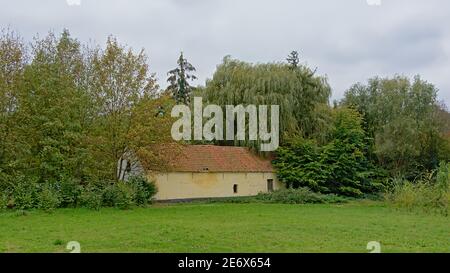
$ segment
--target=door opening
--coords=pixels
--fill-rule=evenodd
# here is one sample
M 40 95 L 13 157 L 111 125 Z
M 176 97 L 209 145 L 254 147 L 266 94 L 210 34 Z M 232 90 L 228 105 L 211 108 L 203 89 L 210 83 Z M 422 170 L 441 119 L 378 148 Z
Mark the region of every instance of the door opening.
M 273 179 L 268 179 L 267 182 L 267 188 L 268 192 L 273 192 L 274 190 Z

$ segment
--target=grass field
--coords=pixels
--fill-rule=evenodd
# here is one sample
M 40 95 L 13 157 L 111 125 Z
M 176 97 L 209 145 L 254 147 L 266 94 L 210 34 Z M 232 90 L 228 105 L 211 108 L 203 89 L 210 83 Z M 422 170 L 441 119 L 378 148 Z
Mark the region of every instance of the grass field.
M 13 212 L 0 213 L 0 252 L 64 252 L 67 241 L 80 241 L 82 252 L 368 252 L 365 247 L 369 241 L 380 241 L 383 252 L 450 252 L 450 218 L 436 215 L 417 214 L 394 210 L 377 203 L 353 203 L 341 205 L 296 205 L 262 204 L 218 204 L 193 204 L 159 205 L 125 211 L 114 209 L 103 209 L 99 211 L 92 211 L 85 209 L 59 209 L 50 214 L 43 212 L 30 212 L 23 216 Z

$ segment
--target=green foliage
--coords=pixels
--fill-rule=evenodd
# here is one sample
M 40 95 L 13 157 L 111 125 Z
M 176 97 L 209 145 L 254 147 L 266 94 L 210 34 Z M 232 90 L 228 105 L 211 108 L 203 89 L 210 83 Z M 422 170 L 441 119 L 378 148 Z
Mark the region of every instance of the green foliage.
M 436 182 L 436 187 L 440 192 L 445 194 L 446 192 L 450 190 L 450 163 L 441 162 L 438 171 L 437 169 Z
M 114 207 L 116 202 L 117 196 L 117 188 L 114 183 L 112 183 L 104 187 L 101 193 L 102 201 L 102 205 L 106 207 Z
M 0 195 L 0 211 L 5 210 L 8 208 L 9 200 L 9 195 L 7 193 L 3 192 L 1 192 Z
M 450 200 L 450 191 L 449 182 L 450 178 L 449 173 L 450 164 L 445 163 L 441 163 L 437 173 L 436 177 L 429 176 L 413 183 L 413 182 L 398 178 L 393 180 L 389 190 L 385 195 L 386 201 L 394 207 L 403 208 L 413 211 L 414 210 L 419 210 L 427 212 L 436 212 L 447 216 L 449 212 Z
M 95 210 L 99 210 L 102 206 L 102 202 L 103 200 L 102 195 L 102 191 L 98 187 L 92 186 L 87 186 L 81 194 L 80 199 L 80 205 L 87 208 Z
M 37 202 L 38 186 L 36 178 L 31 178 L 23 176 L 19 176 L 13 185 L 12 192 L 13 208 L 21 210 L 25 210 L 35 208 Z
M 298 68 L 299 60 L 299 55 L 297 51 L 292 51 L 288 56 L 286 60 L 287 60 L 288 64 L 289 64 L 291 69 L 295 69 Z
M 333 121 L 333 128 L 331 129 L 329 142 L 323 145 L 319 145 L 316 141 L 299 138 L 293 138 L 289 144 L 278 149 L 276 159 L 273 163 L 277 171 L 277 177 L 290 188 L 306 187 L 316 192 L 327 193 L 332 193 L 345 196 L 360 197 L 365 193 L 373 193 L 380 189 L 382 174 L 366 157 L 367 147 L 365 133 L 361 127 L 362 119 L 356 111 L 344 108 L 335 110 Z
M 55 209 L 58 208 L 61 203 L 61 196 L 60 194 L 54 185 L 47 183 L 45 184 L 41 184 L 38 192 L 36 198 L 37 196 L 37 200 L 36 208 L 47 211 L 50 211 Z
M 323 194 L 312 192 L 309 188 L 303 187 L 302 188 L 292 189 L 283 189 L 268 193 L 260 193 L 256 196 L 248 197 L 239 197 L 227 198 L 213 199 L 207 201 L 210 203 L 269 203 L 292 204 L 324 204 L 343 203 L 348 201 L 350 199 L 332 194 Z
M 122 209 L 128 209 L 134 206 L 144 206 L 150 203 L 157 191 L 156 186 L 153 182 L 148 181 L 145 177 L 135 176 L 126 181 L 98 183 L 93 183 L 82 186 L 77 181 L 70 178 L 64 177 L 55 182 L 38 183 L 38 178 L 31 179 L 22 175 L 12 178 L 6 183 L 11 187 L 5 187 L 0 193 L 0 210 L 11 208 L 21 210 L 38 209 L 50 211 L 56 208 L 67 207 L 85 207 L 97 210 L 103 206 L 108 207 L 116 207 Z
M 16 144 L 19 148 L 16 155 L 18 167 L 22 167 L 22 171 L 26 175 L 38 176 L 40 183 L 57 180 L 61 174 L 82 175 L 81 167 L 86 161 L 85 147 L 82 143 L 86 134 L 86 128 L 83 124 L 88 106 L 88 96 L 78 83 L 77 77 L 83 68 L 83 62 L 80 49 L 80 44 L 65 31 L 58 40 L 52 33 L 45 38 L 37 41 L 33 47 L 33 57 L 31 63 L 25 67 L 22 81 L 19 87 L 17 99 L 17 106 L 19 110 L 14 113 L 14 118 L 17 122 L 14 130 L 16 134 Z
M 120 209 L 127 209 L 131 208 L 134 203 L 135 196 L 135 192 L 132 186 L 126 182 L 120 181 L 114 185 L 114 186 L 116 190 L 114 206 Z
M 148 181 L 145 177 L 141 176 L 134 176 L 129 178 L 126 182 L 126 183 L 130 185 L 134 192 L 134 203 L 139 206 L 144 206 L 150 203 L 152 199 L 157 192 L 157 189 L 155 183 Z
M 92 129 L 89 141 L 89 150 L 96 160 L 91 161 L 91 172 L 97 172 L 96 176 L 107 181 L 113 180 L 118 182 L 117 171 L 117 163 L 125 153 L 132 151 L 137 136 L 133 130 L 134 126 L 144 119 L 136 114 L 142 114 L 142 111 L 135 111 L 137 106 L 143 101 L 154 99 L 158 87 L 154 75 L 149 72 L 149 67 L 147 63 L 147 57 L 144 52 L 134 53 L 133 50 L 120 45 L 115 38 L 109 36 L 105 50 L 95 52 L 92 57 L 92 87 L 95 91 L 91 96 L 94 103 L 94 112 L 95 118 L 92 123 Z M 151 121 L 157 119 L 154 115 L 148 117 Z M 140 148 L 152 143 L 140 143 Z M 152 108 L 147 111 L 152 112 Z
M 112 183 L 104 188 L 102 192 L 102 202 L 103 206 L 112 207 L 116 207 L 122 209 L 128 209 L 135 205 L 140 206 L 144 206 L 150 203 L 153 197 L 157 193 L 156 186 L 153 182 L 149 182 L 145 177 L 138 176 L 134 176 L 125 181 L 121 181 Z
M 132 151 L 139 155 L 147 154 L 150 144 L 173 141 L 170 134 L 171 118 L 168 113 L 174 102 L 168 97 L 157 94 L 158 85 L 154 76 L 149 70 L 147 57 L 144 51 L 136 52 L 122 45 L 113 37 L 108 38 L 105 48 L 85 46 L 75 39 L 65 29 L 58 37 L 51 32 L 45 37 L 36 39 L 28 48 L 18 35 L 6 29 L 0 35 L 0 193 L 9 197 L 8 206 L 20 209 L 64 207 L 74 207 L 83 203 L 96 209 L 101 204 L 102 192 L 110 181 L 117 181 L 117 161 L 127 153 Z M 145 203 L 145 196 L 141 196 L 138 203 Z
M 133 204 L 133 200 L 135 195 L 135 192 L 131 186 L 125 182 L 119 181 L 105 187 L 102 193 L 102 202 L 103 206 L 116 207 L 122 209 L 126 209 L 130 208 Z
M 172 142 L 170 131 L 173 120 L 168 113 L 175 102 L 168 94 L 159 94 L 155 77 L 150 71 L 146 54 L 121 45 L 114 37 L 109 37 L 105 47 L 86 47 L 64 30 L 58 37 L 52 33 L 28 46 L 13 32 L 7 30 L 0 33 L 0 209 L 7 207 L 23 210 L 35 208 L 50 210 L 56 207 L 73 207 L 81 205 L 97 209 L 101 206 L 128 208 L 135 204 L 145 206 L 156 192 L 155 185 L 135 176 L 125 183 L 117 175 L 117 162 L 129 153 L 134 153 L 144 166 L 165 164 L 151 148 L 153 144 L 167 144 Z M 437 88 L 416 76 L 413 80 L 399 76 L 389 79 L 373 78 L 366 85 L 356 84 L 348 90 L 342 104 L 359 112 L 339 107 L 332 109 L 328 106 L 331 90 L 325 77 L 316 76 L 314 71 L 299 63 L 298 52 L 292 52 L 288 58 L 288 63 L 250 64 L 226 57 L 204 88 L 195 90 L 206 102 L 222 105 L 280 105 L 280 147 L 275 163 L 280 179 L 292 188 L 307 187 L 315 192 L 357 197 L 374 194 L 383 189 L 384 169 L 409 181 L 436 170 L 440 161 L 450 161 L 450 140 L 448 136 L 450 116 L 444 105 L 437 103 Z M 414 203 L 431 202 L 430 208 L 448 197 L 448 174 L 442 164 L 433 179 L 432 188 L 429 182 L 415 184 L 399 183 L 397 192 L 407 200 L 410 192 L 419 192 L 426 200 Z M 188 104 L 193 90 L 188 81 L 196 78 L 191 73 L 196 70 L 181 54 L 177 68 L 169 72 L 170 91 L 178 103 Z M 247 140 L 224 144 L 258 148 L 260 142 Z
M 446 141 L 442 136 L 443 133 L 448 134 L 444 130 L 447 122 L 445 113 L 448 114 L 444 107 L 437 102 L 437 87 L 423 80 L 418 76 L 411 80 L 405 77 L 397 76 L 392 78 L 376 78 L 370 79 L 367 85 L 359 84 L 354 85 L 348 90 L 342 103 L 347 106 L 353 107 L 361 113 L 364 120 L 364 128 L 370 140 L 370 157 L 382 166 L 390 171 L 392 175 L 400 175 L 412 180 L 423 172 L 430 171 L 438 167 L 439 160 L 446 160 L 450 151 Z
M 196 71 L 195 67 L 187 61 L 184 57 L 182 51 L 177 62 L 178 66 L 174 69 L 168 72 L 169 76 L 167 80 L 170 84 L 167 89 L 169 91 L 172 93 L 173 97 L 178 104 L 182 103 L 186 105 L 190 103 L 190 97 L 193 89 L 188 82 L 196 79 L 196 76 L 191 73 Z
M 297 204 L 305 204 L 328 203 L 342 203 L 346 201 L 346 199 L 335 195 L 331 194 L 326 195 L 312 192 L 309 188 L 300 188 L 296 189 L 288 189 L 275 191 L 271 193 L 261 193 L 255 198 L 258 200 L 269 203 L 274 203 Z
M 62 176 L 58 181 L 55 186 L 57 189 L 60 195 L 60 207 L 76 207 L 83 189 L 81 185 L 80 186 L 79 181 L 71 177 L 66 176 Z
M 17 144 L 16 140 L 18 136 L 14 129 L 17 123 L 14 117 L 14 113 L 17 106 L 17 99 L 19 91 L 19 87 L 22 81 L 27 57 L 25 46 L 21 38 L 15 33 L 8 29 L 4 30 L 0 28 L 0 191 L 1 189 L 2 178 L 5 174 L 1 172 L 11 173 L 17 159 L 17 153 L 21 147 Z
M 331 91 L 326 78 L 314 75 L 312 70 L 304 66 L 299 66 L 295 69 L 291 69 L 289 65 L 279 63 L 257 64 L 251 64 L 225 57 L 222 64 L 217 67 L 212 79 L 206 82 L 206 86 L 201 94 L 205 103 L 218 105 L 224 107 L 228 105 L 280 105 L 280 139 L 281 145 L 288 136 L 299 135 L 308 137 L 320 130 L 322 123 L 316 112 L 317 108 L 328 103 Z M 236 141 L 230 144 L 258 148 L 260 143 L 253 141 Z

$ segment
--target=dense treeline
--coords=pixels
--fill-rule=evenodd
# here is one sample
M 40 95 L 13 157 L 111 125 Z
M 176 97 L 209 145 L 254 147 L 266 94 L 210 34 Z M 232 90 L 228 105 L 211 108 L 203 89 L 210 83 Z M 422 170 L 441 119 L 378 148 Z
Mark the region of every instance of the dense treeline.
M 299 66 L 294 69 L 289 65 L 281 63 L 257 64 L 255 65 L 225 57 L 223 63 L 219 65 L 211 80 L 207 80 L 205 88 L 198 91 L 207 102 L 223 106 L 228 105 L 250 104 L 257 105 L 280 105 L 280 139 L 282 143 L 289 136 L 296 135 L 308 137 L 320 133 L 327 121 L 322 119 L 319 109 L 326 108 L 331 94 L 331 90 L 326 78 L 315 75 L 314 71 L 305 66 Z M 254 147 L 258 147 L 260 143 L 248 141 L 237 141 L 230 144 Z
M 5 30 L 0 38 L 0 186 L 2 198 L 9 207 L 34 207 L 38 202 L 24 205 L 22 201 L 25 195 L 36 194 L 48 199 L 59 200 L 62 205 L 75 205 L 84 191 L 91 192 L 105 188 L 117 181 L 117 163 L 127 151 L 144 152 L 149 144 L 171 141 L 170 134 L 171 118 L 167 115 L 157 115 L 159 107 L 170 107 L 173 103 L 171 99 L 158 93 L 158 88 L 154 76 L 149 70 L 147 57 L 143 51 L 135 52 L 119 44 L 114 37 L 109 37 L 104 48 L 83 46 L 65 30 L 58 38 L 52 33 L 42 39 L 37 39 L 29 46 L 11 31 Z M 115 189 L 124 192 L 130 189 L 122 188 Z M 69 192 L 63 193 L 65 188 Z
M 66 31 L 58 36 L 51 33 L 29 45 L 11 31 L 3 30 L 0 40 L 0 208 L 11 207 L 24 209 L 36 207 L 47 208 L 83 205 L 96 208 L 103 205 L 125 207 L 133 204 L 146 204 L 155 192 L 155 186 L 136 176 L 127 183 L 122 183 L 118 174 L 124 155 L 136 155 L 127 159 L 144 158 L 153 164 L 162 164 L 152 150 L 153 144 L 168 144 L 173 141 L 170 132 L 173 121 L 169 114 L 171 107 L 177 103 L 189 104 L 192 96 L 202 96 L 205 103 L 223 105 L 280 105 L 280 145 L 274 163 L 279 179 L 291 188 L 307 188 L 315 192 L 356 197 L 379 193 L 391 187 L 393 181 L 425 181 L 441 184 L 428 192 L 439 192 L 438 204 L 446 195 L 442 195 L 442 189 L 448 190 L 445 168 L 450 156 L 449 134 L 450 128 L 450 115 L 443 104 L 438 102 L 436 87 L 418 77 L 411 79 L 400 76 L 370 79 L 367 84 L 358 83 L 348 89 L 342 101 L 330 106 L 331 89 L 325 77 L 317 75 L 315 70 L 301 64 L 298 53 L 294 51 L 288 57 L 288 63 L 251 64 L 226 57 L 204 87 L 193 88 L 188 82 L 193 79 L 195 68 L 181 55 L 176 68 L 168 72 L 170 86 L 164 92 L 160 89 L 148 65 L 148 59 L 144 51 L 135 51 L 122 45 L 113 37 L 109 37 L 104 47 L 83 45 Z M 247 140 L 243 141 L 219 141 L 217 145 L 236 145 L 257 148 L 262 143 Z M 396 192 L 405 193 L 402 187 L 395 185 Z
M 328 139 L 322 143 L 312 138 L 308 139 L 295 137 L 278 150 L 274 164 L 278 171 L 278 176 L 290 187 L 296 188 L 301 187 L 307 187 L 317 192 L 324 193 L 331 193 L 345 196 L 360 197 L 364 194 L 379 192 L 382 188 L 382 180 L 386 177 L 383 171 L 370 161 L 366 154 L 369 148 L 364 130 L 362 128 L 362 118 L 354 109 L 338 108 L 331 113 L 331 126 L 328 133 Z
M 389 79 L 376 78 L 369 80 L 368 85 L 356 84 L 348 90 L 342 103 L 343 105 L 357 109 L 364 119 L 364 128 L 371 142 L 373 156 L 381 166 L 389 170 L 394 174 L 400 174 L 412 179 L 424 171 L 429 171 L 437 168 L 441 160 L 449 160 L 448 141 L 444 138 L 448 132 L 445 123 L 439 116 L 445 109 L 437 100 L 437 89 L 431 84 L 423 80 L 418 75 L 413 80 L 399 76 Z
M 212 78 L 199 93 L 209 102 L 224 106 L 228 104 L 254 104 L 258 105 L 271 104 L 279 104 L 281 109 L 280 120 L 281 146 L 277 152 L 277 157 L 274 162 L 278 176 L 287 186 L 296 188 L 307 187 L 317 192 L 359 197 L 365 194 L 375 194 L 387 189 L 396 177 L 410 181 L 419 180 L 423 177 L 437 177 L 437 170 L 440 162 L 448 162 L 450 154 L 448 134 L 449 115 L 444 105 L 438 102 L 436 87 L 417 76 L 412 79 L 400 76 L 384 79 L 378 78 L 370 79 L 367 85 L 359 83 L 349 88 L 343 100 L 332 106 L 328 105 L 331 92 L 326 78 L 315 75 L 315 71 L 299 63 L 298 53 L 292 52 L 287 59 L 289 63 L 249 64 L 227 57 L 218 67 Z M 256 147 L 260 144 L 249 141 L 235 141 L 232 145 Z

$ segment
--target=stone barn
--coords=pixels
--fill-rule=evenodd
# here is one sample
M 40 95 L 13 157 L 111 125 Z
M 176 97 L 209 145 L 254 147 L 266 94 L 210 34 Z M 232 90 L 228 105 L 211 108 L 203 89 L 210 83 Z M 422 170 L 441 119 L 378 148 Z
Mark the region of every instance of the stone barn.
M 150 179 L 156 182 L 158 189 L 156 200 L 171 200 L 247 196 L 251 196 L 256 195 L 261 192 L 270 192 L 278 189 L 283 186 L 277 179 L 270 160 L 260 157 L 256 155 L 246 148 L 239 147 L 204 145 L 188 145 L 180 147 L 175 154 L 170 156 L 169 168 L 163 169 L 159 169 L 154 167 L 144 170 Z

